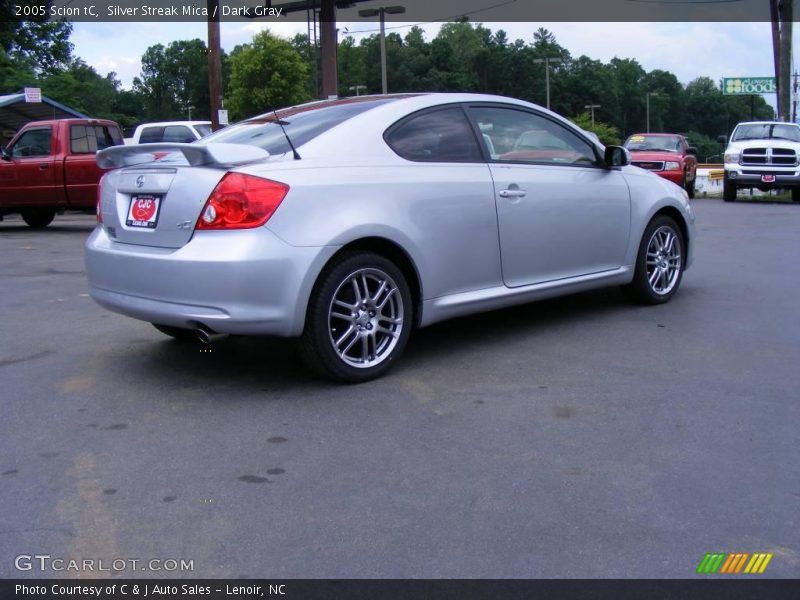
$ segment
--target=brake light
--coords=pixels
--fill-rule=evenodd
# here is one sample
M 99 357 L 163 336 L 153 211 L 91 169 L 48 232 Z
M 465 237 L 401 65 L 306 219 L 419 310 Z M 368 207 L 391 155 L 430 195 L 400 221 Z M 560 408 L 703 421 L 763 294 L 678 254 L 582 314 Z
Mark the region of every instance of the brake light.
M 97 187 L 96 210 L 96 215 L 97 223 L 102 224 L 103 222 L 102 211 L 101 207 L 102 191 L 102 186 L 105 176 L 103 176 L 98 183 Z
M 289 186 L 282 183 L 240 173 L 228 173 L 219 182 L 208 199 L 197 223 L 197 229 L 234 229 L 253 228 L 263 225 L 273 214 L 289 191 Z

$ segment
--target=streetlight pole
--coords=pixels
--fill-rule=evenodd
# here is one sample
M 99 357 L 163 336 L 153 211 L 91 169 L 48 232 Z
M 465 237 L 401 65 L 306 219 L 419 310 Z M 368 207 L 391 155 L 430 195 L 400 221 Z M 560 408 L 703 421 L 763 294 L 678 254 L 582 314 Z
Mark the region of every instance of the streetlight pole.
M 546 58 L 534 59 L 533 62 L 537 64 L 541 64 L 544 63 L 545 67 L 546 89 L 546 107 L 549 111 L 550 107 L 550 77 L 549 79 L 550 66 L 548 66 L 552 63 L 558 63 L 562 62 L 562 59 L 557 57 L 544 57 Z
M 366 85 L 359 85 L 361 84 L 353 86 L 349 86 L 349 90 L 351 91 L 355 91 L 357 97 L 360 95 L 359 92 L 362 89 L 366 89 Z
M 650 96 L 658 96 L 659 94 L 655 92 L 648 92 L 646 95 L 646 132 L 650 134 Z
M 405 13 L 405 7 L 401 6 L 390 6 L 388 7 L 382 7 L 375 9 L 366 9 L 358 11 L 359 16 L 366 18 L 368 17 L 379 16 L 380 22 L 380 36 L 381 66 L 382 93 L 387 95 L 388 91 L 385 34 L 385 14 L 400 14 Z
M 585 105 L 584 107 L 585 109 L 589 109 L 591 112 L 591 125 L 594 126 L 595 122 L 595 109 L 601 107 L 601 105 L 595 104 L 591 104 L 589 105 Z

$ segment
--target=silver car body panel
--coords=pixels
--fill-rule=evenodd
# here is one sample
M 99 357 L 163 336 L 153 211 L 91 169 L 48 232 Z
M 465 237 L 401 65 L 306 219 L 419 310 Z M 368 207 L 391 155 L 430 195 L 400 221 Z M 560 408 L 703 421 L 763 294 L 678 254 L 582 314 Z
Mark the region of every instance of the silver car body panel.
M 279 155 L 232 170 L 287 183 L 290 192 L 263 228 L 233 231 L 192 231 L 204 204 L 226 170 L 212 167 L 175 167 L 171 181 L 164 172 L 153 181 L 153 193 L 165 194 L 158 230 L 144 231 L 125 227 L 124 213 L 141 170 L 158 166 L 138 166 L 109 173 L 104 181 L 102 202 L 104 221 L 87 241 L 87 268 L 92 296 L 106 308 L 147 321 L 182 327 L 206 326 L 221 333 L 299 335 L 303 329 L 308 301 L 318 275 L 337 251 L 348 244 L 373 237 L 390 242 L 403 251 L 416 270 L 421 295 L 419 325 L 424 326 L 447 318 L 593 288 L 630 282 L 643 230 L 656 211 L 673 210 L 685 221 L 689 242 L 684 267 L 691 265 L 694 216 L 681 188 L 634 166 L 615 170 L 585 167 L 459 163 L 411 162 L 395 154 L 382 138 L 386 128 L 414 111 L 442 104 L 486 102 L 515 104 L 550 116 L 582 135 L 579 129 L 541 107 L 511 99 L 472 94 L 428 94 L 382 104 L 348 120 L 298 148 L 302 161 Z M 514 182 L 528 192 L 513 202 L 496 194 Z M 180 228 L 188 220 L 192 229 Z

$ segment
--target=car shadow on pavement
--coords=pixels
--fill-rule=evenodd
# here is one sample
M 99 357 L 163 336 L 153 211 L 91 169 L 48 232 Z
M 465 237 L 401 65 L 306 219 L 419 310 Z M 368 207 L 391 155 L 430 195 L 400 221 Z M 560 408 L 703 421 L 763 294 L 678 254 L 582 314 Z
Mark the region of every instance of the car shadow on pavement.
M 508 308 L 452 319 L 415 331 L 401 361 L 403 366 L 413 368 L 414 363 L 435 361 L 437 356 L 455 356 L 463 352 L 471 352 L 478 348 L 499 348 L 561 324 L 599 318 L 605 314 L 628 311 L 636 307 L 622 293 L 619 288 L 613 287 L 524 304 Z
M 186 386 L 223 387 L 227 396 L 267 389 L 273 391 L 284 389 L 322 391 L 341 386 L 312 372 L 301 361 L 295 340 L 265 337 L 232 336 L 215 342 L 210 346 L 155 337 L 133 340 L 140 351 L 141 372 L 157 379 L 167 378 L 177 387 Z M 605 314 L 632 310 L 632 305 L 617 288 L 610 288 L 454 319 L 415 331 L 397 366 L 380 381 L 390 380 L 397 374 L 407 373 L 424 362 L 426 369 L 442 368 L 442 377 L 447 377 L 454 359 L 463 353 L 472 353 L 478 350 L 492 352 L 560 324 L 599 318 Z M 127 365 L 115 376 L 136 378 L 140 375 L 124 355 L 129 355 L 130 348 L 118 349 L 113 360 Z

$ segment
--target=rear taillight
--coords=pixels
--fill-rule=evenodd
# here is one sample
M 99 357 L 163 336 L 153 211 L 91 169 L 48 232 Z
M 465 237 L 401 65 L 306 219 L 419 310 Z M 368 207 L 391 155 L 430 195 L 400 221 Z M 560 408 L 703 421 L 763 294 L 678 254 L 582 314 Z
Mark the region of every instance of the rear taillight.
M 208 200 L 197 222 L 197 229 L 232 229 L 253 228 L 263 225 L 273 214 L 289 191 L 289 185 L 249 175 L 228 172 L 216 186 Z
M 97 188 L 96 209 L 96 213 L 97 223 L 102 224 L 103 222 L 102 211 L 101 207 L 102 193 L 102 188 L 103 180 L 105 176 L 103 176 L 98 183 Z

